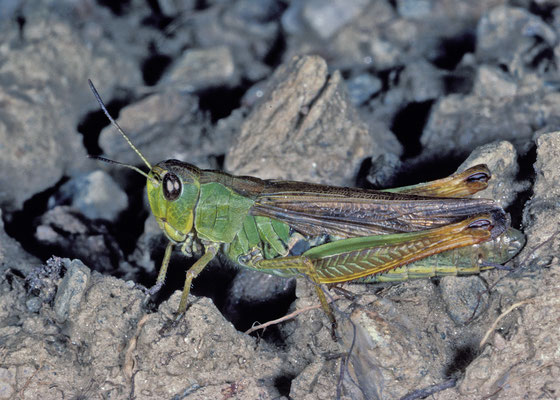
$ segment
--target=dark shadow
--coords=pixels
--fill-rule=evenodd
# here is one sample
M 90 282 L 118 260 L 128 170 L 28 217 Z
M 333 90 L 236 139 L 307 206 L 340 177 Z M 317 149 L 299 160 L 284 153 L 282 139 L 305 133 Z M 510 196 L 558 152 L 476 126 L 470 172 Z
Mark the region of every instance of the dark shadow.
M 293 380 L 297 376 L 291 375 L 282 375 L 275 378 L 274 383 L 275 388 L 276 388 L 281 396 L 285 396 L 286 398 L 290 398 L 291 385 Z
M 113 14 L 117 16 L 121 16 L 125 14 L 128 10 L 130 5 L 130 0 L 97 0 L 97 3 L 102 6 L 107 7 Z
M 421 102 L 413 102 L 408 104 L 396 114 L 392 122 L 391 131 L 395 134 L 399 141 L 403 146 L 404 151 L 402 157 L 404 159 L 410 158 L 419 155 L 422 149 L 420 142 L 420 138 L 430 113 L 433 102 L 432 100 Z
M 99 137 L 102 130 L 111 123 L 100 108 L 98 110 L 87 113 L 81 120 L 77 127 L 77 131 L 82 134 L 84 147 L 89 155 L 100 155 L 104 152 L 99 145 Z M 122 98 L 112 100 L 105 105 L 110 115 L 117 120 L 120 110 L 129 104 L 129 99 L 124 97 Z
M 146 85 L 151 86 L 155 85 L 159 80 L 171 63 L 172 59 L 168 56 L 163 54 L 158 53 L 154 48 L 151 55 L 143 61 L 141 67 L 143 79 Z
M 63 184 L 68 181 L 68 177 L 63 177 L 54 185 L 41 192 L 36 194 L 26 201 L 25 201 L 21 210 L 11 213 L 3 213 L 5 228 L 6 233 L 20 243 L 25 251 L 39 258 L 44 261 L 50 257 L 52 253 L 48 251 L 35 240 L 36 219 L 46 212 L 48 200 L 54 193 L 56 193 Z
M 230 115 L 232 111 L 240 107 L 242 98 L 248 88 L 248 84 L 243 84 L 232 88 L 226 87 L 218 87 L 205 90 L 199 93 L 199 107 L 202 111 L 206 111 L 210 113 L 212 123 L 216 123 L 217 121 Z
M 437 49 L 437 54 L 432 58 L 431 63 L 441 69 L 450 70 L 454 70 L 465 54 L 474 52 L 476 43 L 475 31 L 468 31 L 451 38 L 445 38 L 441 40 Z
M 473 346 L 462 346 L 457 348 L 453 359 L 451 363 L 446 367 L 444 375 L 446 377 L 453 377 L 463 372 L 467 367 L 476 357 L 478 355 L 477 352 Z

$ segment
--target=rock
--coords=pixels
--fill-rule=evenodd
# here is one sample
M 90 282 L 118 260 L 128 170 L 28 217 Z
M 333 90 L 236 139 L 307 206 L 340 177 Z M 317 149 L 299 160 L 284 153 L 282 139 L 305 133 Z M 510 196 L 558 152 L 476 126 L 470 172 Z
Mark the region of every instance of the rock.
M 0 4 L 0 167 L 4 173 L 0 178 L 0 336 L 2 340 L 0 398 L 228 398 L 361 399 L 427 395 L 426 388 L 442 388 L 455 376 L 458 384 L 432 396 L 440 399 L 537 397 L 560 392 L 558 370 L 558 232 L 560 95 L 558 89 L 560 7 L 548 0 L 514 1 L 517 8 L 483 0 L 441 2 L 400 0 L 357 1 L 278 0 L 110 2 L 83 1 L 9 2 Z M 494 175 L 484 195 L 508 207 L 517 228 L 524 207 L 523 226 L 528 246 L 509 264 L 515 271 L 486 271 L 478 277 L 410 281 L 378 287 L 354 284 L 343 285 L 355 298 L 337 300 L 333 305 L 339 325 L 338 342 L 332 342 L 328 318 L 318 305 L 314 284 L 298 278 L 295 302 L 273 316 L 270 309 L 242 316 L 245 322 L 280 317 L 286 308 L 298 315 L 250 336 L 238 332 L 208 299 L 191 296 L 185 317 L 174 325 L 169 321 L 178 304 L 180 292 L 165 301 L 174 287 L 182 287 L 187 260 L 175 250 L 165 287 L 153 301 L 160 310 L 144 308 L 146 297 L 135 284 L 153 285 L 167 241 L 152 218 L 146 221 L 144 235 L 132 218 L 142 220 L 148 213 L 141 201 L 146 178 L 129 170 L 87 160 L 84 154 L 104 151 L 113 159 L 147 168 L 112 127 L 98 138 L 100 125 L 107 124 L 86 85 L 87 78 L 93 79 L 109 107 L 151 164 L 174 157 L 207 168 L 230 168 L 231 172 L 353 186 L 357 169 L 364 173 L 371 157 L 371 177 L 381 188 L 393 185 L 411 165 L 410 184 L 449 174 L 471 153 L 468 163 L 487 162 Z M 103 168 L 129 196 L 130 205 L 115 222 L 86 218 L 87 202 L 78 212 L 69 198 L 59 199 L 47 210 L 47 199 L 66 182 L 74 182 Z M 82 273 L 76 302 L 53 305 L 55 292 L 68 293 L 60 284 L 63 265 L 53 257 L 44 265 L 26 250 L 46 258 L 53 253 L 82 258 L 86 265 L 132 281 L 90 273 L 89 284 Z M 232 284 L 236 304 L 247 298 L 258 303 L 257 291 L 283 292 L 282 283 L 262 274 L 241 274 Z M 194 291 L 211 293 L 223 309 L 229 286 L 216 277 L 225 272 L 208 268 L 194 283 Z M 184 55 L 190 69 L 182 88 L 163 82 Z M 392 130 L 397 131 L 407 150 L 424 130 L 417 158 L 403 151 Z M 359 85 L 354 106 L 347 92 L 347 83 Z M 483 308 L 474 306 L 482 287 Z M 339 294 L 327 290 L 328 299 Z
M 373 160 L 366 179 L 370 183 L 377 189 L 385 189 L 394 187 L 394 177 L 396 172 L 401 166 L 401 162 L 399 158 L 392 153 L 387 153 L 379 156 L 374 160 Z
M 559 374 L 554 368 L 530 379 L 526 379 L 526 374 L 538 365 L 545 365 L 556 362 L 558 357 L 552 344 L 556 341 L 557 332 L 553 327 L 558 316 L 559 304 L 557 298 L 550 289 L 555 285 L 553 281 L 558 279 L 558 263 L 555 267 L 538 282 L 534 279 L 526 279 L 516 290 L 530 286 L 535 286 L 534 295 L 528 299 L 512 299 L 508 305 L 499 324 L 489 331 L 490 344 L 486 342 L 482 353 L 467 367 L 464 378 L 458 388 L 459 395 L 477 397 L 486 395 L 499 390 L 505 398 L 521 393 L 526 393 L 530 397 L 534 397 L 545 384 L 550 386 L 552 390 L 557 390 Z M 526 361 L 512 368 L 512 363 L 526 357 Z M 507 385 L 500 384 L 504 377 L 507 373 Z
M 58 288 L 56 296 L 54 300 L 54 310 L 57 323 L 63 323 L 68 319 L 69 315 L 78 311 L 84 294 L 89 284 L 90 270 L 79 260 L 74 260 L 64 259 L 66 269 L 66 273 Z
M 174 16 L 182 13 L 191 12 L 196 8 L 196 0 L 181 1 L 171 0 L 159 0 L 158 5 L 161 10 L 162 14 L 168 16 Z
M 0 19 L 9 19 L 13 18 L 16 13 L 22 2 L 21 0 L 7 0 L 1 4 L 0 11 Z
M 330 38 L 334 34 L 343 26 L 348 23 L 354 18 L 361 13 L 368 4 L 368 0 L 351 0 L 347 1 L 341 0 L 330 0 L 326 1 L 318 0 L 308 0 L 303 2 L 301 10 L 301 16 L 304 23 L 311 27 L 312 31 L 316 33 L 321 38 L 325 40 Z
M 212 146 L 211 140 L 207 140 L 202 143 L 202 132 L 207 122 L 198 108 L 198 100 L 192 95 L 176 90 L 170 90 L 153 94 L 123 109 L 117 121 L 124 131 L 128 133 L 132 142 L 152 164 L 173 158 L 196 164 L 200 167 L 209 166 L 205 155 L 205 146 Z M 125 163 L 144 166 L 141 160 L 118 133 L 113 126 L 108 126 L 101 132 L 99 142 L 105 153 L 110 158 Z
M 295 280 L 280 277 L 264 273 L 247 270 L 241 270 L 236 276 L 230 288 L 230 300 L 233 302 L 265 302 L 275 297 L 294 290 L 295 286 Z
M 20 310 L 25 299 L 16 295 L 15 290 L 4 292 L 1 298 L 2 308 L 7 307 L 0 330 L 3 336 L 11 332 L 3 345 L 8 351 L 5 368 L 17 370 L 17 376 L 30 382 L 26 390 L 26 396 L 33 398 L 57 398 L 83 394 L 88 397 L 93 393 L 103 392 L 112 397 L 121 397 L 125 395 L 120 385 L 127 379 L 122 375 L 121 369 L 123 350 L 127 344 L 127 332 L 133 336 L 136 322 L 142 315 L 141 310 L 142 294 L 138 291 L 127 288 L 123 281 L 93 273 L 87 286 L 87 295 L 81 298 L 80 306 L 69 313 L 66 321 L 62 326 L 54 321 L 54 312 L 52 307 L 47 305 L 40 314 L 25 313 L 18 322 L 13 318 Z M 91 382 L 92 376 L 106 383 L 92 390 Z M 50 381 L 55 386 L 45 387 L 42 382 Z M 40 336 L 52 338 L 50 340 L 36 340 Z M 85 286 L 80 285 L 80 293 Z M 18 390 L 20 386 L 12 386 Z M 114 379 L 120 382 L 116 385 Z M 58 373 L 52 374 L 55 369 Z M 80 270 L 86 267 L 80 266 Z
M 481 65 L 478 69 L 477 75 L 474 84 L 473 92 L 480 97 L 493 98 L 497 99 L 511 97 L 515 95 L 518 88 L 516 83 L 512 77 L 501 71 L 497 68 L 485 65 Z
M 472 151 L 476 147 L 496 140 L 510 140 L 516 143 L 523 142 L 532 136 L 535 126 L 539 127 L 555 123 L 559 118 L 560 95 L 533 87 L 529 89 L 524 87 L 517 96 L 497 99 L 493 98 L 483 98 L 472 95 L 450 95 L 440 99 L 434 104 L 420 140 L 424 148 L 422 156 L 425 158 L 453 154 L 457 155 Z M 511 117 L 503 118 L 504 114 Z
M 162 81 L 164 85 L 169 85 L 177 89 L 189 92 L 201 91 L 211 88 L 222 86 L 234 86 L 238 84 L 239 77 L 235 65 L 233 57 L 229 47 L 222 46 L 203 49 L 194 49 L 186 50 L 183 54 L 173 65 Z
M 272 398 L 279 395 L 273 387 L 275 375 L 265 372 L 282 370 L 282 360 L 264 347 L 255 346 L 254 339 L 235 330 L 232 325 L 223 318 L 209 299 L 202 298 L 195 301 L 188 310 L 181 323 L 165 332 L 165 337 L 161 338 L 162 328 L 167 322 L 167 315 L 171 316 L 178 304 L 179 291 L 169 301 L 163 304 L 158 315 L 149 316 L 145 324 L 139 333 L 137 346 L 133 353 L 137 361 L 133 366 L 135 391 L 142 393 L 148 391 L 157 397 L 168 398 L 184 393 L 185 389 L 197 385 L 206 390 L 195 394 L 193 398 L 202 398 L 206 394 L 224 390 L 234 390 L 236 384 L 241 396 L 252 393 L 261 393 L 256 398 Z M 161 370 L 152 368 L 163 355 L 176 353 L 178 349 L 182 349 Z M 184 374 L 185 368 L 191 368 L 187 381 L 177 380 L 177 376 Z M 253 377 L 259 377 L 259 383 L 253 382 Z M 216 389 L 208 392 L 212 386 Z
M 91 221 L 75 210 L 67 206 L 58 206 L 44 214 L 40 219 L 34 234 L 35 240 L 47 251 L 63 256 L 83 259 L 97 271 L 114 271 L 124 259 L 123 255 L 114 237 L 109 232 L 106 225 L 99 221 Z
M 558 356 L 553 344 L 558 341 L 558 333 L 554 326 L 559 317 L 560 305 L 555 292 L 559 278 L 560 264 L 554 249 L 558 248 L 560 242 L 558 238 L 559 214 L 558 203 L 560 175 L 556 165 L 560 155 L 560 132 L 553 132 L 537 137 L 537 160 L 535 164 L 536 179 L 533 188 L 533 196 L 525 206 L 523 223 L 527 237 L 527 244 L 517 260 L 518 269 L 513 276 L 504 279 L 495 286 L 502 297 L 503 313 L 487 333 L 482 354 L 467 367 L 464 378 L 457 389 L 460 396 L 483 397 L 499 390 L 501 396 L 505 398 L 524 392 L 529 397 L 535 397 L 544 385 L 548 385 L 551 390 L 558 390 L 559 374 L 555 369 L 546 369 L 531 379 L 526 379 L 528 371 L 533 370 L 539 365 L 550 365 L 558 362 Z M 507 385 L 503 380 L 507 375 Z
M 405 18 L 420 18 L 428 16 L 431 12 L 433 7 L 433 2 L 430 0 L 397 0 L 397 8 L 399 15 Z
M 53 208 L 58 205 L 69 205 L 81 212 L 90 219 L 97 219 L 99 218 L 114 222 L 120 213 L 128 207 L 128 199 L 126 194 L 114 181 L 109 175 L 102 171 L 94 171 L 88 174 L 77 176 L 64 184 L 60 187 L 59 191 L 49 198 L 48 207 Z
M 445 277 L 441 279 L 441 283 L 439 287 L 443 301 L 445 302 L 447 311 L 452 320 L 458 325 L 463 325 L 468 323 L 478 317 L 485 312 L 488 306 L 489 298 L 488 290 L 481 279 L 477 276 L 469 276 L 458 279 L 455 277 Z
M 543 40 L 547 46 L 553 46 L 557 40 L 557 35 L 541 18 L 521 8 L 511 7 L 503 5 L 492 8 L 480 20 L 477 27 L 477 40 L 476 55 L 479 60 L 486 63 L 506 65 L 511 74 L 521 76 L 534 67 L 530 65 L 533 60 L 539 61 L 536 57 L 536 53 L 532 53 L 532 49 L 539 40 Z
M 231 283 L 223 310 L 224 315 L 240 330 L 248 329 L 253 323 L 274 319 L 278 313 L 284 311 L 282 305 L 286 308 L 293 300 L 296 283 L 296 279 L 292 278 L 288 279 L 277 276 L 259 272 L 242 269 L 236 275 Z
M 81 137 L 76 131 L 77 121 L 90 105 L 91 98 L 87 88 L 87 78 L 91 76 L 105 82 L 106 86 L 112 86 L 126 72 L 130 82 L 137 80 L 140 75 L 131 71 L 131 61 L 117 55 L 118 49 L 106 43 L 94 51 L 94 43 L 86 44 L 74 26 L 66 19 L 50 13 L 47 5 L 25 10 L 25 30 L 19 32 L 9 24 L 0 24 L 0 34 L 3 38 L 3 44 L 0 48 L 0 57 L 7 61 L 0 66 L 0 95 L 3 105 L 3 116 L 0 125 L 0 141 L 5 150 L 0 160 L 0 169 L 11 172 L 0 177 L 0 204 L 8 211 L 21 209 L 24 201 L 33 195 L 55 185 L 63 176 L 83 172 L 87 160 Z
M 399 78 L 402 82 L 402 86 L 406 89 L 405 93 L 406 99 L 412 102 L 422 102 L 435 99 L 440 97 L 445 93 L 444 76 L 441 71 L 436 68 L 431 64 L 425 61 L 419 61 L 408 64 L 402 72 Z
M 370 98 L 381 90 L 382 86 L 382 82 L 377 78 L 369 74 L 364 73 L 351 78 L 347 82 L 348 93 L 351 101 L 356 107 L 364 103 Z
M 251 0 L 244 0 L 235 2 L 225 2 L 209 8 L 200 13 L 180 30 L 176 34 L 184 34 L 193 36 L 198 48 L 208 48 L 226 44 L 235 58 L 236 64 L 242 72 L 242 76 L 254 81 L 262 79 L 270 72 L 263 61 L 274 49 L 274 42 L 279 34 L 279 22 L 273 17 L 280 13 L 279 4 L 272 0 L 255 1 Z
M 304 360 L 316 351 L 329 352 L 342 352 L 348 359 L 348 368 L 342 367 L 342 374 L 344 391 L 353 391 L 352 387 L 357 384 L 362 397 L 356 398 L 375 398 L 375 394 L 381 393 L 388 398 L 400 398 L 412 390 L 443 378 L 442 371 L 432 367 L 443 362 L 450 355 L 453 339 L 449 333 L 456 329 L 439 305 L 419 307 L 413 299 L 425 299 L 434 294 L 433 287 L 428 287 L 424 281 L 403 293 L 392 292 L 393 297 L 411 300 L 408 307 L 402 307 L 402 303 L 376 297 L 371 290 L 362 285 L 345 286 L 354 296 L 354 301 L 339 300 L 335 304 L 339 341 L 334 343 L 328 339 L 328 320 L 322 310 L 313 310 L 284 325 L 292 353 Z M 329 360 L 316 360 L 308 367 L 316 371 L 314 375 L 306 368 L 292 383 L 292 395 L 301 394 L 311 375 L 320 383 L 340 379 L 340 365 Z M 297 294 L 297 309 L 318 303 L 313 285 L 298 281 Z M 321 393 L 335 392 L 332 385 L 321 385 L 317 390 Z M 322 365 L 320 372 L 315 369 Z M 314 339 L 304 341 L 305 337 Z
M 33 308 L 37 306 L 40 307 L 44 303 L 50 303 L 55 298 L 58 285 L 65 268 L 64 262 L 69 260 L 54 256 L 53 256 L 40 266 L 34 267 L 26 277 L 27 291 L 32 296 L 28 301 Z
M 317 57 L 306 57 L 297 58 L 280 68 L 271 79 L 266 94 L 254 108 L 244 123 L 236 141 L 228 153 L 225 163 L 226 169 L 237 174 L 257 176 L 263 178 L 279 178 L 331 184 L 335 185 L 348 184 L 355 175 L 361 159 L 374 151 L 372 138 L 348 100 L 339 74 L 335 73 L 328 79 L 325 61 Z M 381 137 L 377 143 L 376 151 L 382 152 L 385 143 Z
M 282 17 L 283 25 L 291 34 L 286 37 L 286 49 L 283 59 L 286 63 L 296 56 L 304 54 L 315 54 L 328 55 L 330 69 L 350 70 L 356 68 L 370 68 L 377 71 L 396 67 L 401 60 L 400 47 L 392 40 L 393 34 L 387 32 L 392 21 L 398 20 L 395 8 L 386 1 L 378 1 L 367 4 L 360 0 L 347 2 L 337 0 L 325 2 L 313 0 L 303 0 L 299 2 L 293 2 Z M 348 10 L 339 12 L 339 15 L 333 14 L 341 5 L 345 6 L 349 4 Z M 402 26 L 395 31 L 401 34 L 405 30 Z M 336 29 L 327 26 L 329 21 Z M 317 37 L 322 40 L 309 40 Z M 339 19 L 342 15 L 346 19 Z M 333 35 L 326 39 L 326 35 Z
M 330 360 L 318 360 L 306 366 L 304 370 L 295 378 L 291 382 L 289 398 L 298 399 L 312 399 L 313 397 L 327 399 L 336 397 L 336 393 L 333 389 L 332 382 L 336 382 L 339 376 L 340 361 L 332 359 Z M 308 390 L 312 385 L 314 388 L 312 393 Z
M 165 246 L 167 245 L 168 241 L 161 229 L 158 225 L 154 217 L 150 216 L 144 223 L 144 231 L 137 241 L 135 249 L 128 259 L 142 269 L 144 273 L 150 274 L 156 276 L 162 262 L 162 258 L 158 258 L 154 259 L 156 249 L 162 256 Z M 131 271 L 131 276 L 126 275 L 126 279 L 138 278 L 138 271 Z M 155 278 L 153 283 L 155 285 Z
M 560 224 L 558 210 L 559 206 L 558 201 L 560 194 L 558 184 L 560 184 L 560 175 L 556 164 L 560 153 L 560 132 L 556 131 L 539 136 L 536 140 L 537 146 L 537 160 L 534 166 L 535 170 L 535 179 L 532 198 L 526 203 L 523 213 L 523 224 L 528 237 L 527 245 L 523 255 L 529 259 L 537 260 L 542 257 L 541 264 L 545 265 L 558 262 L 558 257 L 550 253 L 550 249 L 558 248 L 559 241 L 558 234 L 558 228 Z

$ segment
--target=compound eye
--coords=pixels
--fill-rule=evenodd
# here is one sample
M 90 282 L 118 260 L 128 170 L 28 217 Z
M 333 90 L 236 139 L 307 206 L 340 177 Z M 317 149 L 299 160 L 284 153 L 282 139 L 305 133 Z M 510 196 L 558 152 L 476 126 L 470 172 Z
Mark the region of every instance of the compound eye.
M 173 201 L 177 199 L 181 194 L 182 189 L 182 185 L 180 180 L 173 172 L 169 172 L 164 175 L 162 183 L 162 187 L 164 196 L 168 201 Z

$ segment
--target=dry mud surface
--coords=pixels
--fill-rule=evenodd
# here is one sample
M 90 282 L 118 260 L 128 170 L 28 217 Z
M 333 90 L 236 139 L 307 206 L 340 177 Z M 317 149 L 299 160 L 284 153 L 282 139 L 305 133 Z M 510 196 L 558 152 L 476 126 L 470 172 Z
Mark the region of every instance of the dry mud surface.
M 560 234 L 560 6 L 554 1 L 365 0 L 101 1 L 14 2 L 0 2 L 0 277 L 0 399 L 534 399 L 560 398 Z M 194 283 L 186 316 L 172 324 L 186 270 L 196 259 L 174 254 L 163 292 L 148 301 L 141 287 L 154 284 L 166 243 L 146 204 L 143 177 L 129 170 L 86 158 L 87 153 L 143 167 L 137 156 L 108 123 L 88 88 L 87 79 L 92 78 L 111 112 L 150 162 L 174 158 L 236 174 L 370 188 L 401 186 L 442 177 L 480 163 L 488 164 L 493 176 L 488 188 L 475 196 L 495 199 L 511 215 L 512 225 L 526 233 L 527 245 L 505 270 L 492 270 L 476 276 L 410 281 L 394 285 L 344 285 L 352 299 L 329 290 L 338 323 L 338 342 L 333 342 L 327 317 L 319 308 L 313 285 L 304 279 L 283 279 L 233 268 L 223 259 L 216 260 Z M 286 316 L 292 317 L 250 334 L 243 333 L 254 324 Z

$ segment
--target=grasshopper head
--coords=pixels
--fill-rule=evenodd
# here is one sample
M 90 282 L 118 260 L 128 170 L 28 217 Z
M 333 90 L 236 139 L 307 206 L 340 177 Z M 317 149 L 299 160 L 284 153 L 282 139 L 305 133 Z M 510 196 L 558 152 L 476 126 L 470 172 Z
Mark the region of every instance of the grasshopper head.
M 100 106 L 107 117 L 131 148 L 140 158 L 149 169 L 148 174 L 137 167 L 97 156 L 90 157 L 123 166 L 134 170 L 147 178 L 147 192 L 151 209 L 159 225 L 170 240 L 177 243 L 184 242 L 193 226 L 194 208 L 198 199 L 200 188 L 199 178 L 200 170 L 192 165 L 175 160 L 167 160 L 152 166 L 142 154 L 134 145 L 119 125 L 108 112 L 102 100 L 92 82 L 88 80 L 90 87 Z
M 200 190 L 199 175 L 199 169 L 191 165 L 175 160 L 168 160 L 157 164 L 149 171 L 146 187 L 151 210 L 161 228 L 169 239 L 177 243 L 184 242 L 193 225 L 194 215 L 194 208 L 197 202 Z

